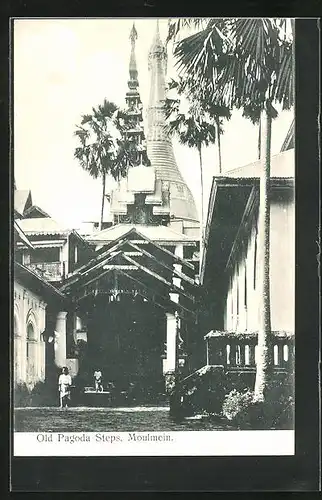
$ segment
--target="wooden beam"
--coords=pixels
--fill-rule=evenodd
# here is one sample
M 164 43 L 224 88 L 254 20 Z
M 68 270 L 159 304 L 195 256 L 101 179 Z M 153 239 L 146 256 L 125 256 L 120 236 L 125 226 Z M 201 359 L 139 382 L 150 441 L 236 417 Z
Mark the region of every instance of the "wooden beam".
M 94 264 L 97 259 L 103 259 L 103 261 L 105 257 L 103 256 L 107 255 L 112 251 L 120 247 L 124 241 L 122 239 L 115 245 L 101 254 L 92 259 L 88 262 L 74 271 L 73 275 L 76 278 L 83 273 L 82 270 L 86 270 L 91 262 Z M 93 268 L 88 268 L 91 269 Z
M 162 277 L 152 271 L 141 264 L 138 263 L 133 259 L 125 255 L 123 255 L 124 258 L 133 264 L 146 273 L 149 274 L 165 284 L 172 290 L 174 290 L 173 294 L 174 293 L 182 294 L 194 302 L 194 297 L 176 286 Z
M 195 312 L 185 307 L 179 303 L 179 304 L 173 301 L 170 297 L 166 297 L 157 292 L 147 285 L 136 278 L 127 273 L 123 271 L 120 271 L 121 275 L 122 274 L 133 281 L 151 291 L 153 295 L 157 295 L 158 296 L 165 301 L 171 304 L 175 310 L 179 307 L 179 308 L 187 312 L 192 315 L 193 315 L 197 314 Z
M 168 270 L 175 274 L 182 279 L 186 281 L 192 285 L 195 286 L 195 284 L 194 280 L 182 273 L 178 271 L 174 268 L 172 268 L 163 262 L 159 260 L 154 256 L 145 250 L 143 249 L 139 249 L 139 247 L 131 242 L 129 242 L 129 245 L 133 247 L 134 249 L 139 250 L 146 256 L 150 258 L 154 261 L 166 268 Z
M 194 266 L 192 265 L 184 259 L 174 254 L 168 250 L 159 245 L 142 234 L 137 231 L 137 232 L 144 240 L 153 245 L 157 248 L 173 258 L 184 265 L 185 265 L 193 270 L 194 270 Z
M 113 270 L 111 269 L 109 269 L 107 270 L 98 276 L 84 283 L 79 287 L 81 288 L 85 287 L 84 288 L 90 284 L 96 281 L 98 281 L 102 278 L 107 274 Z
M 108 262 L 109 262 L 114 258 L 122 253 L 120 249 L 119 251 L 110 256 L 105 259 L 104 259 L 96 265 L 92 267 L 85 272 L 81 274 L 81 277 L 85 276 L 92 272 L 93 270 L 103 266 Z
M 82 283 L 77 285 L 82 286 L 80 287 L 85 286 L 94 281 L 99 279 L 107 273 L 104 273 L 96 277 L 89 281 L 83 281 L 84 277 L 86 280 L 86 278 L 89 273 L 89 271 L 88 272 L 80 275 L 76 277 L 76 284 L 79 279 L 80 281 L 81 279 Z M 71 283 L 65 284 L 64 288 L 62 287 L 61 289 L 65 290 L 75 284 L 75 280 Z M 104 260 L 104 262 L 108 262 L 114 258 L 114 256 L 110 256 L 108 259 Z M 90 269 L 90 272 L 91 271 L 99 266 L 94 266 L 94 267 Z M 102 264 L 101 262 L 100 265 Z
M 129 270 L 137 270 L 137 267 L 133 265 L 124 265 L 120 264 L 122 265 L 104 265 L 103 267 L 104 269 L 115 270 L 120 270 L 124 269 Z

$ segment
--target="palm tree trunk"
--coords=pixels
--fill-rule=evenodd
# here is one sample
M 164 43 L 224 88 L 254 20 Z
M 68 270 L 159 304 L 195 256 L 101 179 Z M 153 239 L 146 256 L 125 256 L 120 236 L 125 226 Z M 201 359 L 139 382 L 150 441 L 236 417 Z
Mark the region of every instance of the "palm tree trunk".
M 218 162 L 219 172 L 221 175 L 222 171 L 222 160 L 221 147 L 220 128 L 220 122 L 219 118 L 216 118 L 217 134 L 217 144 L 218 158 Z
M 202 153 L 201 146 L 198 146 L 198 150 L 200 166 L 200 177 L 201 197 L 201 201 L 200 222 L 200 264 L 198 265 L 201 265 L 202 256 L 204 245 L 204 200 L 203 179 L 203 170 Z
M 258 139 L 258 158 L 260 161 L 261 155 L 261 117 L 259 121 Z
M 295 102 L 295 55 L 296 57 L 295 50 L 295 19 L 291 19 L 292 40 L 292 61 L 293 81 L 293 86 L 292 90 L 293 94 L 293 102 Z
M 102 229 L 104 214 L 105 195 L 106 183 L 106 176 L 105 171 L 102 175 L 102 197 L 101 210 L 101 214 L 99 227 L 99 231 L 103 230 Z
M 261 117 L 261 130 L 262 134 L 261 139 L 262 146 L 261 163 L 260 192 L 259 223 L 259 248 L 260 258 L 259 281 L 259 308 L 260 306 L 257 356 L 255 385 L 254 392 L 254 400 L 264 402 L 268 379 L 268 372 L 270 368 L 270 363 L 269 346 L 271 331 L 270 296 L 270 192 L 270 171 L 271 149 L 271 118 L 264 108 Z

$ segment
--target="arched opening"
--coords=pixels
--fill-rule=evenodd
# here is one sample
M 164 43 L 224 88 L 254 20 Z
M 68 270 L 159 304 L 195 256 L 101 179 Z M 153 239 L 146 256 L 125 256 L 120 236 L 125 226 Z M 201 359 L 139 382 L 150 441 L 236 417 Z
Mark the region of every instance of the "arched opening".
M 14 320 L 13 324 L 14 328 L 14 338 L 19 337 L 20 334 L 19 329 L 19 323 L 18 318 L 15 314 L 14 316 Z
M 27 324 L 26 334 L 27 332 L 26 345 L 26 351 L 27 373 L 27 379 L 29 383 L 33 383 L 35 381 L 36 373 L 37 365 L 36 367 L 37 359 L 37 345 L 36 330 L 34 325 L 30 320 Z
M 15 313 L 13 320 L 13 324 L 14 344 L 14 377 L 15 383 L 19 381 L 20 377 L 19 365 L 20 366 L 22 361 L 20 358 L 21 351 L 20 348 L 20 341 L 21 343 L 19 336 L 20 336 L 19 327 L 19 323 L 17 315 Z

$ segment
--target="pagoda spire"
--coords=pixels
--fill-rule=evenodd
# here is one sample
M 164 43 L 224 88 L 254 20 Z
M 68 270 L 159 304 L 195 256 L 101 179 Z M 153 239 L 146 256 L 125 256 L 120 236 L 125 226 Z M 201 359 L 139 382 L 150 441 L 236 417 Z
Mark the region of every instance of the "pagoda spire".
M 193 197 L 177 165 L 174 154 L 171 138 L 167 130 L 164 108 L 164 102 L 166 98 L 167 51 L 161 39 L 159 25 L 159 20 L 156 20 L 156 27 L 155 32 L 149 52 L 150 92 L 147 113 L 147 153 L 150 160 L 155 169 L 157 182 L 161 182 L 161 191 L 169 190 L 170 208 L 170 217 L 174 219 L 187 220 L 198 222 L 198 215 Z
M 129 68 L 130 79 L 132 80 L 136 80 L 137 81 L 138 74 L 136 61 L 135 46 L 138 35 L 135 27 L 135 23 L 134 22 L 130 33 L 131 49 L 130 59 Z
M 136 152 L 137 159 L 136 164 L 148 165 L 148 160 L 146 150 L 144 128 L 143 130 L 142 104 L 138 87 L 139 87 L 137 66 L 136 61 L 135 46 L 138 35 L 134 22 L 130 34 L 131 50 L 129 68 L 128 90 L 125 98 L 127 106 L 126 112 L 127 130 L 125 134 L 127 140 L 134 142 L 136 145 L 137 154 Z

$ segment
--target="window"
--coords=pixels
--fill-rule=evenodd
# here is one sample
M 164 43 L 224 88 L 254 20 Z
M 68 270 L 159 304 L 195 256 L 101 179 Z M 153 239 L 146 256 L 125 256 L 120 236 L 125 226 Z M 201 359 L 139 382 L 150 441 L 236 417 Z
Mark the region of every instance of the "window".
M 32 323 L 28 323 L 27 328 L 27 339 L 28 341 L 32 341 L 36 340 L 35 338 L 35 334 L 34 325 L 33 327 Z
M 37 248 L 32 251 L 30 255 L 30 262 L 33 263 L 41 263 L 48 262 L 46 263 L 55 262 L 59 262 L 60 260 L 60 248 Z
M 27 328 L 27 335 L 26 352 L 27 360 L 30 359 L 31 355 L 31 348 L 30 344 L 36 340 L 35 337 L 35 333 L 34 326 L 31 324 L 33 323 L 28 323 Z
M 79 247 L 75 246 L 74 251 L 74 259 L 75 265 L 78 261 L 78 248 Z

